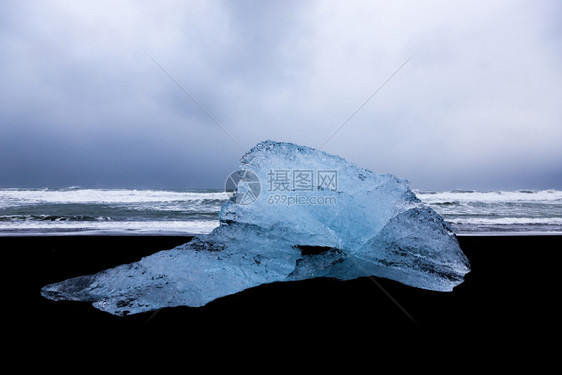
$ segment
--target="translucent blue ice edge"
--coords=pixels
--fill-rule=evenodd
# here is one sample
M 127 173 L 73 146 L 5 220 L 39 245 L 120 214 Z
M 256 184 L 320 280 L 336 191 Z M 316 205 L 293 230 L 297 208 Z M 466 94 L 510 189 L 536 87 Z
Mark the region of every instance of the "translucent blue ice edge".
M 348 280 L 366 276 L 374 276 L 391 279 L 414 287 L 437 291 L 452 291 L 470 270 L 469 262 L 461 250 L 455 234 L 449 225 L 433 210 L 422 203 L 408 187 L 408 182 L 387 174 L 378 174 L 359 167 L 339 157 L 314 149 L 289 143 L 265 141 L 258 144 L 242 157 L 237 178 L 237 187 L 232 196 L 222 207 L 219 215 L 220 225 L 209 234 L 196 236 L 189 242 L 173 249 L 159 252 L 130 264 L 126 264 L 91 275 L 82 276 L 46 286 L 42 289 L 42 296 L 55 300 L 90 301 L 98 309 L 117 315 L 133 314 L 174 306 L 202 306 L 218 298 L 267 283 L 325 277 Z

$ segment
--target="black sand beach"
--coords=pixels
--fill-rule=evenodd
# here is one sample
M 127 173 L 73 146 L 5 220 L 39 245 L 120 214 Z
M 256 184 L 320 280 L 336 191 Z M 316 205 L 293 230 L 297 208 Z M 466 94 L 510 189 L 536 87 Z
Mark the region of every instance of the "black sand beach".
M 414 333 L 442 335 L 444 342 L 460 340 L 476 335 L 492 339 L 527 334 L 555 335 L 558 327 L 557 307 L 562 236 L 523 236 L 459 237 L 461 247 L 471 262 L 472 270 L 464 282 L 451 293 L 432 292 L 406 286 L 393 281 L 376 278 L 364 278 L 346 282 L 328 279 L 265 285 L 214 301 L 202 308 L 179 307 L 124 317 L 115 317 L 95 309 L 87 302 L 54 302 L 41 297 L 41 286 L 76 276 L 93 273 L 117 265 L 134 261 L 159 250 L 168 249 L 188 241 L 190 237 L 83 237 L 54 237 L 0 237 L 0 246 L 4 258 L 3 267 L 4 287 L 9 296 L 3 299 L 3 310 L 9 314 L 4 321 L 5 327 L 17 327 L 17 338 L 47 347 L 54 338 L 71 338 L 73 343 L 99 338 L 153 335 L 161 338 L 179 336 L 196 343 L 239 337 L 260 337 L 263 341 L 285 339 L 317 341 L 371 339 L 378 338 L 384 333 L 410 334 Z

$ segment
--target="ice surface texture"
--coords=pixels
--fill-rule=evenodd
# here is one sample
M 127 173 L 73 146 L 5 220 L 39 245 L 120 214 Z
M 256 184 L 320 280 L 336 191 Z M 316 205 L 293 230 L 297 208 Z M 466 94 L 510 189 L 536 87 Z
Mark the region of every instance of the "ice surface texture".
M 238 186 L 231 199 L 225 203 L 220 212 L 220 225 L 209 234 L 196 236 L 192 241 L 173 249 L 159 252 L 134 263 L 123 265 L 92 275 L 83 276 L 45 286 L 41 295 L 54 300 L 92 301 L 95 307 L 116 315 L 132 314 L 173 306 L 202 306 L 215 299 L 266 283 L 322 277 L 330 277 L 345 280 L 366 276 L 374 276 L 392 279 L 411 286 L 438 291 L 449 291 L 462 282 L 465 274 L 470 271 L 468 260 L 462 252 L 451 228 L 439 215 L 422 203 L 408 187 L 408 182 L 387 174 L 378 174 L 358 167 L 337 156 L 296 144 L 265 141 L 254 146 L 241 160 Z

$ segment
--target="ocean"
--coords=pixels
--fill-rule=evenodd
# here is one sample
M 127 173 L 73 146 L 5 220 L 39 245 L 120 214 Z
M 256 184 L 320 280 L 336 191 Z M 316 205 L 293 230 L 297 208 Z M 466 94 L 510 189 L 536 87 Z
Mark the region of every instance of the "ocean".
M 207 233 L 218 226 L 218 215 L 222 205 L 228 197 L 222 190 L 145 190 L 123 189 L 91 189 L 70 187 L 61 189 L 38 189 L 6 188 L 0 189 L 0 236 L 45 235 L 182 235 L 188 236 Z M 473 191 L 469 190 L 435 191 L 414 190 L 419 199 L 431 207 L 447 221 L 458 235 L 525 234 L 562 234 L 562 190 Z

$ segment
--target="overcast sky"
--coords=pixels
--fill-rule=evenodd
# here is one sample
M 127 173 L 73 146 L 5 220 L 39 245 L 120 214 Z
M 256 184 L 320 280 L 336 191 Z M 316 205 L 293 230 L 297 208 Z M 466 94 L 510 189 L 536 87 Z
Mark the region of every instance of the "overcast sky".
M 409 180 L 414 189 L 479 189 L 562 188 L 562 2 L 558 1 L 104 1 L 22 1 L 0 0 L 0 187 L 99 187 L 178 188 L 220 187 L 244 152 L 263 139 L 287 141 L 318 148 L 386 81 L 411 58 L 358 113 L 321 148 L 376 172 L 388 172 Z M 158 67 L 151 57 L 234 138 L 234 142 Z

